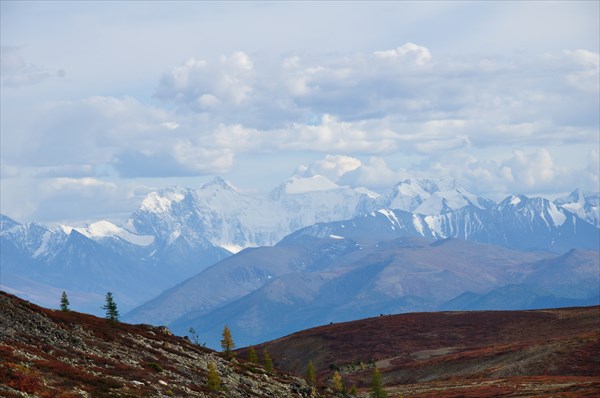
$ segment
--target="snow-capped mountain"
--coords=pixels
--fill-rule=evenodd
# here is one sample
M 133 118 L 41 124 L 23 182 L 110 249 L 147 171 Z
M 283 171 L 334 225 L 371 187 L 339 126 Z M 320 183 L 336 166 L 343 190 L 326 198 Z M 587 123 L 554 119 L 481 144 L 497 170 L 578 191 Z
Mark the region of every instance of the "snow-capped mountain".
M 153 236 L 135 234 L 104 220 L 79 228 L 61 226 L 50 228 L 35 223 L 21 224 L 3 215 L 0 236 L 1 285 L 2 289 L 41 304 L 55 307 L 61 291 L 65 290 L 72 299 L 74 309 L 97 314 L 101 313 L 102 298 L 107 291 L 112 291 L 119 301 L 122 311 L 126 311 L 158 294 L 165 289 L 199 272 L 207 266 L 231 254 L 207 242 L 203 245 L 197 241 L 190 245 L 181 244 L 177 241 L 167 244 Z
M 274 244 L 286 235 L 298 229 L 315 223 L 347 219 L 357 215 L 359 204 L 375 198 L 377 194 L 361 189 L 339 186 L 324 177 L 317 176 L 308 178 L 293 176 L 284 182 L 267 195 L 241 193 L 238 189 L 218 177 L 197 190 L 174 188 L 166 188 L 148 195 L 137 210 L 125 224 L 125 228 L 137 233 L 156 236 L 163 240 L 168 240 L 178 236 L 183 236 L 193 239 L 205 239 L 213 244 L 235 252 L 245 247 L 270 245 Z
M 554 200 L 554 203 L 568 210 L 583 219 L 600 228 L 600 193 L 582 193 L 579 189 L 575 189 L 570 195 Z
M 338 185 L 322 176 L 303 177 L 294 175 L 266 194 L 250 193 L 235 187 L 218 177 L 198 189 L 171 187 L 149 193 L 125 223 L 118 225 L 103 220 L 81 227 L 47 227 L 36 223 L 22 224 L 3 216 L 0 220 L 2 248 L 2 288 L 44 305 L 55 306 L 56 291 L 65 290 L 82 298 L 81 310 L 99 313 L 103 294 L 109 290 L 122 299 L 124 311 L 142 303 L 164 290 L 200 272 L 209 266 L 244 248 L 273 245 L 288 235 L 307 227 L 320 237 L 336 236 L 349 238 L 355 224 L 355 234 L 369 237 L 373 242 L 399 236 L 411 236 L 438 239 L 455 237 L 523 249 L 537 249 L 564 252 L 572 248 L 597 248 L 598 228 L 582 219 L 593 220 L 598 208 L 598 195 L 583 195 L 576 192 L 567 198 L 553 202 L 543 199 L 512 196 L 498 204 L 470 193 L 453 181 L 412 178 L 408 176 L 381 195 L 365 189 Z M 331 223 L 325 227 L 318 223 Z
M 469 192 L 458 184 L 455 180 L 441 180 L 417 178 L 408 178 L 397 183 L 390 191 L 378 198 L 375 202 L 375 209 L 385 208 L 388 209 L 396 209 L 419 214 L 430 215 L 435 215 L 447 213 L 457 210 L 470 205 L 482 209 L 487 209 L 494 205 L 493 201 L 477 196 Z
M 489 257 L 477 259 L 477 245 L 464 244 L 462 254 L 479 265 L 479 269 L 472 268 L 473 278 L 469 284 L 456 278 L 455 272 L 426 277 L 441 281 L 437 291 L 426 294 L 421 290 L 418 302 L 407 303 L 405 310 L 431 310 L 443 300 L 468 291 L 484 293 L 489 289 L 523 281 L 525 276 L 516 268 L 510 272 L 516 278 L 500 279 L 497 273 L 507 271 L 508 259 L 501 253 L 519 249 L 523 256 L 529 252 L 536 260 L 552 255 L 549 251 L 564 252 L 571 248 L 600 250 L 600 229 L 546 199 L 512 195 L 487 209 L 470 204 L 455 211 L 434 215 L 417 214 L 399 210 L 380 209 L 348 220 L 314 224 L 288 235 L 275 246 L 243 251 L 213 266 L 196 276 L 171 289 L 128 314 L 127 319 L 133 322 L 173 323 L 180 330 L 201 318 L 215 320 L 223 315 L 213 314 L 215 318 L 200 317 L 249 296 L 255 297 L 258 291 L 269 284 L 268 296 L 276 302 L 272 278 L 284 286 L 275 291 L 282 292 L 285 301 L 293 286 L 302 286 L 299 295 L 303 292 L 320 291 L 321 285 L 347 271 L 346 267 L 359 258 L 364 259 L 364 265 L 376 268 L 387 261 L 382 255 L 390 244 L 402 238 L 405 248 L 411 245 L 411 239 L 425 239 L 429 242 L 445 242 L 451 238 L 485 243 Z M 390 272 L 379 283 L 393 290 L 417 274 L 404 275 L 399 268 L 393 268 L 399 271 L 397 275 Z M 428 267 L 435 261 L 451 262 L 450 256 L 428 257 L 424 249 L 422 267 Z M 442 291 L 442 285 L 448 291 L 425 306 L 427 300 L 433 298 Z M 427 282 L 419 279 L 416 286 L 405 285 L 406 292 Z M 342 294 L 345 287 L 339 284 L 335 294 Z M 522 265 L 524 272 L 534 272 L 533 268 Z M 368 272 L 364 271 L 362 278 L 369 280 Z M 426 250 L 434 252 L 435 243 Z M 460 258 L 461 263 L 467 263 L 466 258 Z M 374 306 L 384 305 L 376 301 Z M 315 271 L 323 272 L 316 277 Z M 532 257 L 524 263 L 533 262 Z M 463 286 L 459 291 L 451 290 Z

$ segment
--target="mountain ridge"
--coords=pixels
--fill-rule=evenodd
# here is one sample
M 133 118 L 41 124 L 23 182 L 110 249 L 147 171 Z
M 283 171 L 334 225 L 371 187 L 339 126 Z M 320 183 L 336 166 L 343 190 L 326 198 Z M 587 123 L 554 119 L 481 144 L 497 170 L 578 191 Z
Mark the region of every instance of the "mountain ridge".
M 243 248 L 274 244 L 303 228 L 311 228 L 316 231 L 322 223 L 338 222 L 343 228 L 349 220 L 358 224 L 358 217 L 380 217 L 380 227 L 372 232 L 371 240 L 385 240 L 389 238 L 387 229 L 396 230 L 398 236 L 415 236 L 444 239 L 452 236 L 525 249 L 563 252 L 575 247 L 591 248 L 597 241 L 598 228 L 576 215 L 596 209 L 593 195 L 585 195 L 577 191 L 557 204 L 544 199 L 520 198 L 520 205 L 513 196 L 498 204 L 467 192 L 454 181 L 406 178 L 396 184 L 385 194 L 378 195 L 365 189 L 338 185 L 320 176 L 306 177 L 293 176 L 269 194 L 260 194 L 244 191 L 217 177 L 197 189 L 170 187 L 149 193 L 122 226 L 101 220 L 82 227 L 59 226 L 49 227 L 34 223 L 20 224 L 4 215 L 1 220 L 0 240 L 2 244 L 2 286 L 39 303 L 53 305 L 56 290 L 67 290 L 71 295 L 83 297 L 87 292 L 77 290 L 77 283 L 64 283 L 57 274 L 66 266 L 94 270 L 85 279 L 101 281 L 99 273 L 104 266 L 107 273 L 131 275 L 131 286 L 125 289 L 117 283 L 96 283 L 88 297 L 77 309 L 98 314 L 101 303 L 93 303 L 109 289 L 122 298 L 126 311 L 137 306 Z M 326 236 L 347 237 L 347 229 L 329 232 Z M 518 210 L 527 203 L 533 209 L 529 213 Z M 291 194 L 284 190 L 291 185 L 295 187 Z M 389 209 L 384 206 L 398 206 L 406 209 Z M 522 234 L 523 227 L 530 232 L 527 237 Z M 420 208 L 425 213 L 440 214 L 420 214 L 414 212 Z M 565 209 L 577 207 L 577 214 Z M 28 280 L 37 288 L 27 287 Z M 73 243 L 76 235 L 79 248 Z

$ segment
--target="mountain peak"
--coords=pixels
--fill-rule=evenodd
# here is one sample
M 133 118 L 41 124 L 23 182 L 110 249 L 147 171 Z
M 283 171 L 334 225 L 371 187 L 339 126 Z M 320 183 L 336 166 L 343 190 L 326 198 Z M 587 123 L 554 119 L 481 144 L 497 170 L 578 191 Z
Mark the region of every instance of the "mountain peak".
M 174 187 L 168 187 L 149 193 L 140 205 L 140 210 L 142 210 L 157 213 L 162 213 L 169 212 L 173 204 L 184 200 L 188 193 L 186 189 Z
M 201 187 L 201 190 L 209 189 L 213 188 L 214 189 L 223 189 L 232 191 L 237 192 L 237 189 L 231 184 L 219 176 L 215 176 L 208 182 Z
M 16 226 L 22 225 L 9 217 L 2 214 L 0 214 L 0 231 L 6 231 Z

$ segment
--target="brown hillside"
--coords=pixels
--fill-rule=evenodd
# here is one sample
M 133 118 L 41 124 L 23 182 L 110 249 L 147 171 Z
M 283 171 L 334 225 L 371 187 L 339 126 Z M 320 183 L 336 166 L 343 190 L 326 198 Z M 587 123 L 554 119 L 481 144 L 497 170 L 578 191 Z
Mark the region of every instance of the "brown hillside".
M 114 324 L 96 317 L 80 313 L 55 311 L 41 308 L 0 291 L 0 396 L 5 397 L 205 397 L 312 397 L 312 392 L 304 381 L 278 373 L 268 373 L 260 366 L 242 361 L 227 361 L 214 352 L 172 335 L 166 328 L 118 323 Z M 219 393 L 211 393 L 207 385 L 207 369 L 210 362 L 216 365 L 223 387 Z
M 272 356 L 277 367 L 300 375 L 304 374 L 308 361 L 312 360 L 322 381 L 326 380 L 335 368 L 341 372 L 348 386 L 354 384 L 365 390 L 369 386 L 372 367 L 377 366 L 383 374 L 384 384 L 392 396 L 493 396 L 517 394 L 513 396 L 596 396 L 600 394 L 600 307 L 575 308 L 531 311 L 498 311 L 419 313 L 384 316 L 351 322 L 328 325 L 296 333 L 265 344 Z

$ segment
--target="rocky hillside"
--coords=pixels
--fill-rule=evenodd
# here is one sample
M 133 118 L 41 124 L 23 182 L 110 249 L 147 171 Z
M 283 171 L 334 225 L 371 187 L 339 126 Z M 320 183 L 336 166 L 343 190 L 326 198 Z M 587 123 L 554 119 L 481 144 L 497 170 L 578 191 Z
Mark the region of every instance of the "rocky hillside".
M 305 374 L 308 362 L 313 361 L 321 383 L 328 384 L 333 371 L 339 371 L 347 386 L 356 385 L 360 393 L 366 394 L 369 389 L 373 367 L 377 367 L 383 375 L 383 383 L 390 397 L 440 397 L 535 396 L 587 397 L 600 396 L 600 306 L 530 311 L 495 311 L 420 313 L 390 315 L 350 322 L 334 324 L 307 330 L 258 346 L 257 350 L 267 347 L 277 367 L 301 375 Z
M 312 392 L 303 380 L 275 372 L 268 372 L 260 366 L 240 360 L 227 361 L 216 353 L 173 335 L 165 328 L 142 325 L 114 324 L 102 319 L 75 312 L 63 312 L 44 309 L 0 291 L 0 396 L 9 397 L 236 397 L 312 397 Z M 215 363 L 222 387 L 219 392 L 211 392 L 207 384 L 207 370 L 210 363 Z

